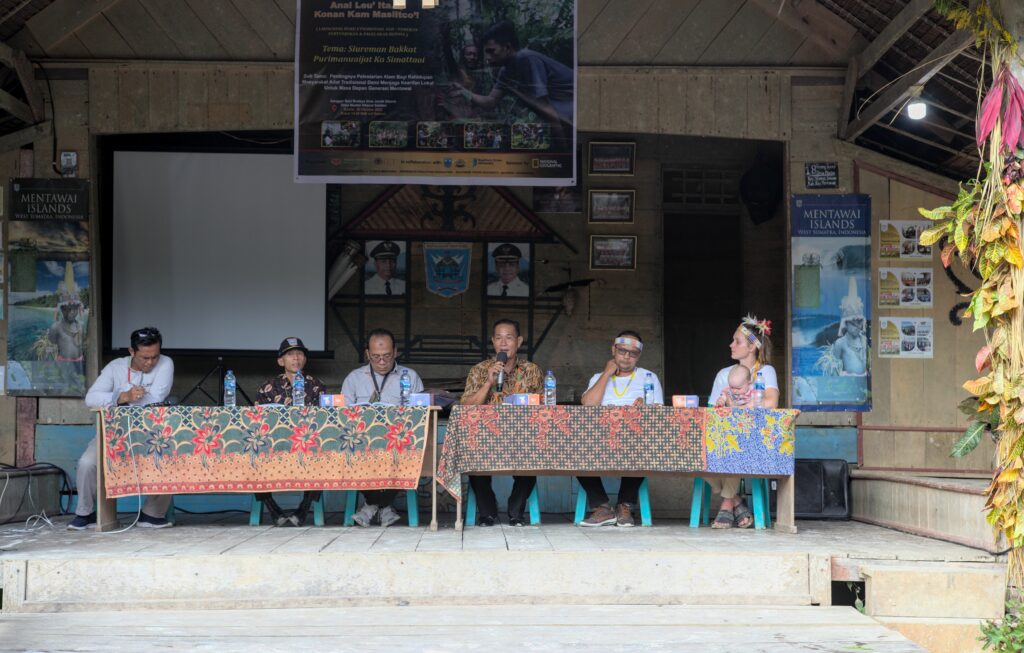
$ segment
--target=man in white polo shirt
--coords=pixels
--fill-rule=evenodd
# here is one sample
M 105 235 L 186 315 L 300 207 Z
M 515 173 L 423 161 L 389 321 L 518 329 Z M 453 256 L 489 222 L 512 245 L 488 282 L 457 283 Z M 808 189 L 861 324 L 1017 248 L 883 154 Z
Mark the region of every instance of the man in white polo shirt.
M 130 337 L 129 356 L 115 359 L 106 365 L 87 393 L 85 403 L 90 409 L 101 409 L 116 406 L 143 406 L 163 402 L 169 394 L 173 383 L 174 365 L 170 358 L 161 354 L 162 336 L 156 328 L 146 327 L 133 332 Z M 67 527 L 72 530 L 94 529 L 96 522 L 95 506 L 97 487 L 97 441 L 93 439 L 79 460 L 76 479 L 78 496 L 76 516 Z M 166 518 L 172 495 L 152 495 L 146 497 L 136 525 L 145 528 L 163 528 L 172 526 Z
M 639 406 L 644 404 L 644 385 L 649 371 L 637 365 L 643 349 L 641 337 L 636 331 L 623 331 L 614 339 L 611 350 L 612 359 L 608 361 L 603 372 L 594 375 L 581 398 L 582 406 Z M 634 526 L 632 513 L 637 501 L 639 488 L 643 481 L 643 477 L 622 477 L 616 510 L 612 510 L 600 477 L 576 477 L 582 488 L 586 491 L 589 505 L 592 510 L 590 517 L 580 523 L 581 527 L 594 527 L 612 524 L 622 527 Z M 663 390 L 657 375 L 651 372 L 654 388 L 652 401 L 657 405 L 663 405 Z

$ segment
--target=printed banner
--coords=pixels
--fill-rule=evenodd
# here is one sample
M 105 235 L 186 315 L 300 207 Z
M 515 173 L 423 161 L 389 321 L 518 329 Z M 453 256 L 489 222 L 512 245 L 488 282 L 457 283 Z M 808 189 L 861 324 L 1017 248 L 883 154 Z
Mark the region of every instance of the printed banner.
M 576 0 L 493 0 L 487 3 L 458 1 L 436 3 L 436 8 L 423 9 L 421 0 L 408 0 L 406 9 L 395 9 L 392 0 L 299 0 L 297 20 L 295 110 L 295 180 L 316 183 L 395 183 L 566 186 L 575 183 L 576 69 Z
M 878 238 L 879 257 L 883 259 L 930 259 L 932 255 L 932 247 L 920 245 L 917 240 L 921 232 L 931 224 L 927 221 L 919 220 L 910 220 L 908 221 L 880 221 L 880 230 Z
M 932 270 L 923 268 L 884 268 L 879 269 L 879 293 L 878 304 L 880 308 L 932 308 L 933 289 Z
M 870 380 L 870 197 L 866 195 L 795 195 L 792 199 L 793 302 L 792 367 L 795 408 L 807 411 L 869 411 L 871 407 Z
M 472 244 L 450 243 L 424 243 L 424 260 L 426 269 L 427 291 L 449 298 L 464 292 L 468 289 L 473 248 Z
M 933 321 L 929 318 L 907 318 L 879 317 L 879 352 L 881 358 L 933 358 Z
M 7 318 L 8 324 L 6 382 L 8 394 L 26 396 L 80 397 L 85 395 L 86 330 L 90 307 L 90 273 L 88 223 L 89 188 L 87 181 L 72 179 L 12 179 L 10 192 L 9 253 L 10 270 Z

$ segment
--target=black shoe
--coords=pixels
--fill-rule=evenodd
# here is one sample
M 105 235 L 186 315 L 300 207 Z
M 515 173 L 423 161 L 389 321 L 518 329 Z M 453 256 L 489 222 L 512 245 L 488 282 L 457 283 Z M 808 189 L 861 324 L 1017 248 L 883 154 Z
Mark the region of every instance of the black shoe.
M 477 521 L 477 525 L 483 527 L 489 527 L 494 526 L 497 522 L 496 516 L 481 516 Z
M 524 519 L 520 517 L 509 517 L 509 525 L 515 527 L 524 527 L 525 523 Z

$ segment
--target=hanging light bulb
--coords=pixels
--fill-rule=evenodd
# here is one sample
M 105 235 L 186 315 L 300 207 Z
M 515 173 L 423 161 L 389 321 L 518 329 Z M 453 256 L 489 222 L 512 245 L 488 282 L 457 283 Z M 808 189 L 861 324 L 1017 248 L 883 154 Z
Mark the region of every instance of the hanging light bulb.
M 927 105 L 924 101 L 916 100 L 907 105 L 907 114 L 910 119 L 915 120 L 921 120 L 925 118 L 927 114 Z

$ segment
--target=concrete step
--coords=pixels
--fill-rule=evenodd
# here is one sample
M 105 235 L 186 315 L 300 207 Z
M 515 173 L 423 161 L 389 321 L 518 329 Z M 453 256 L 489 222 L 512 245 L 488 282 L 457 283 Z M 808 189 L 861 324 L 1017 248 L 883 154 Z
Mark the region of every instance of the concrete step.
M 865 579 L 865 608 L 868 615 L 882 617 L 913 617 L 975 619 L 989 619 L 1002 617 L 1004 611 L 1006 579 L 1005 566 L 994 564 L 957 564 L 917 563 L 913 565 L 899 564 L 872 563 L 861 566 L 861 572 Z
M 985 620 L 973 619 L 948 619 L 897 617 L 882 617 L 878 616 L 874 619 L 888 628 L 898 632 L 910 640 L 918 644 L 931 653 L 983 653 L 982 644 L 979 640 L 980 626 Z
M 507 651 L 713 651 L 717 653 L 767 653 L 872 651 L 876 653 L 923 653 L 923 648 L 850 608 L 773 606 L 769 607 L 728 606 L 700 607 L 652 605 L 545 605 L 465 606 L 448 604 L 435 606 L 320 608 L 268 610 L 73 613 L 64 615 L 10 614 L 0 615 L 0 650 L 68 650 L 113 653 L 158 650 L 199 650 L 226 653 L 286 651 L 353 651 L 399 653 L 407 651 L 485 651 L 492 653 Z
M 512 551 L 356 553 L 327 551 L 313 554 L 247 555 L 198 555 L 11 559 L 3 560 L 3 612 L 52 612 L 107 610 L 265 608 L 337 605 L 575 603 L 589 604 L 796 605 L 826 603 L 828 560 L 802 553 L 760 553 L 755 550 L 744 551 L 740 557 L 685 551 Z
M 1005 549 L 1005 540 L 997 540 L 984 515 L 985 492 L 989 479 L 934 477 L 894 472 L 852 470 L 851 475 L 851 491 L 852 515 L 854 519 L 927 537 L 945 540 L 995 553 Z

